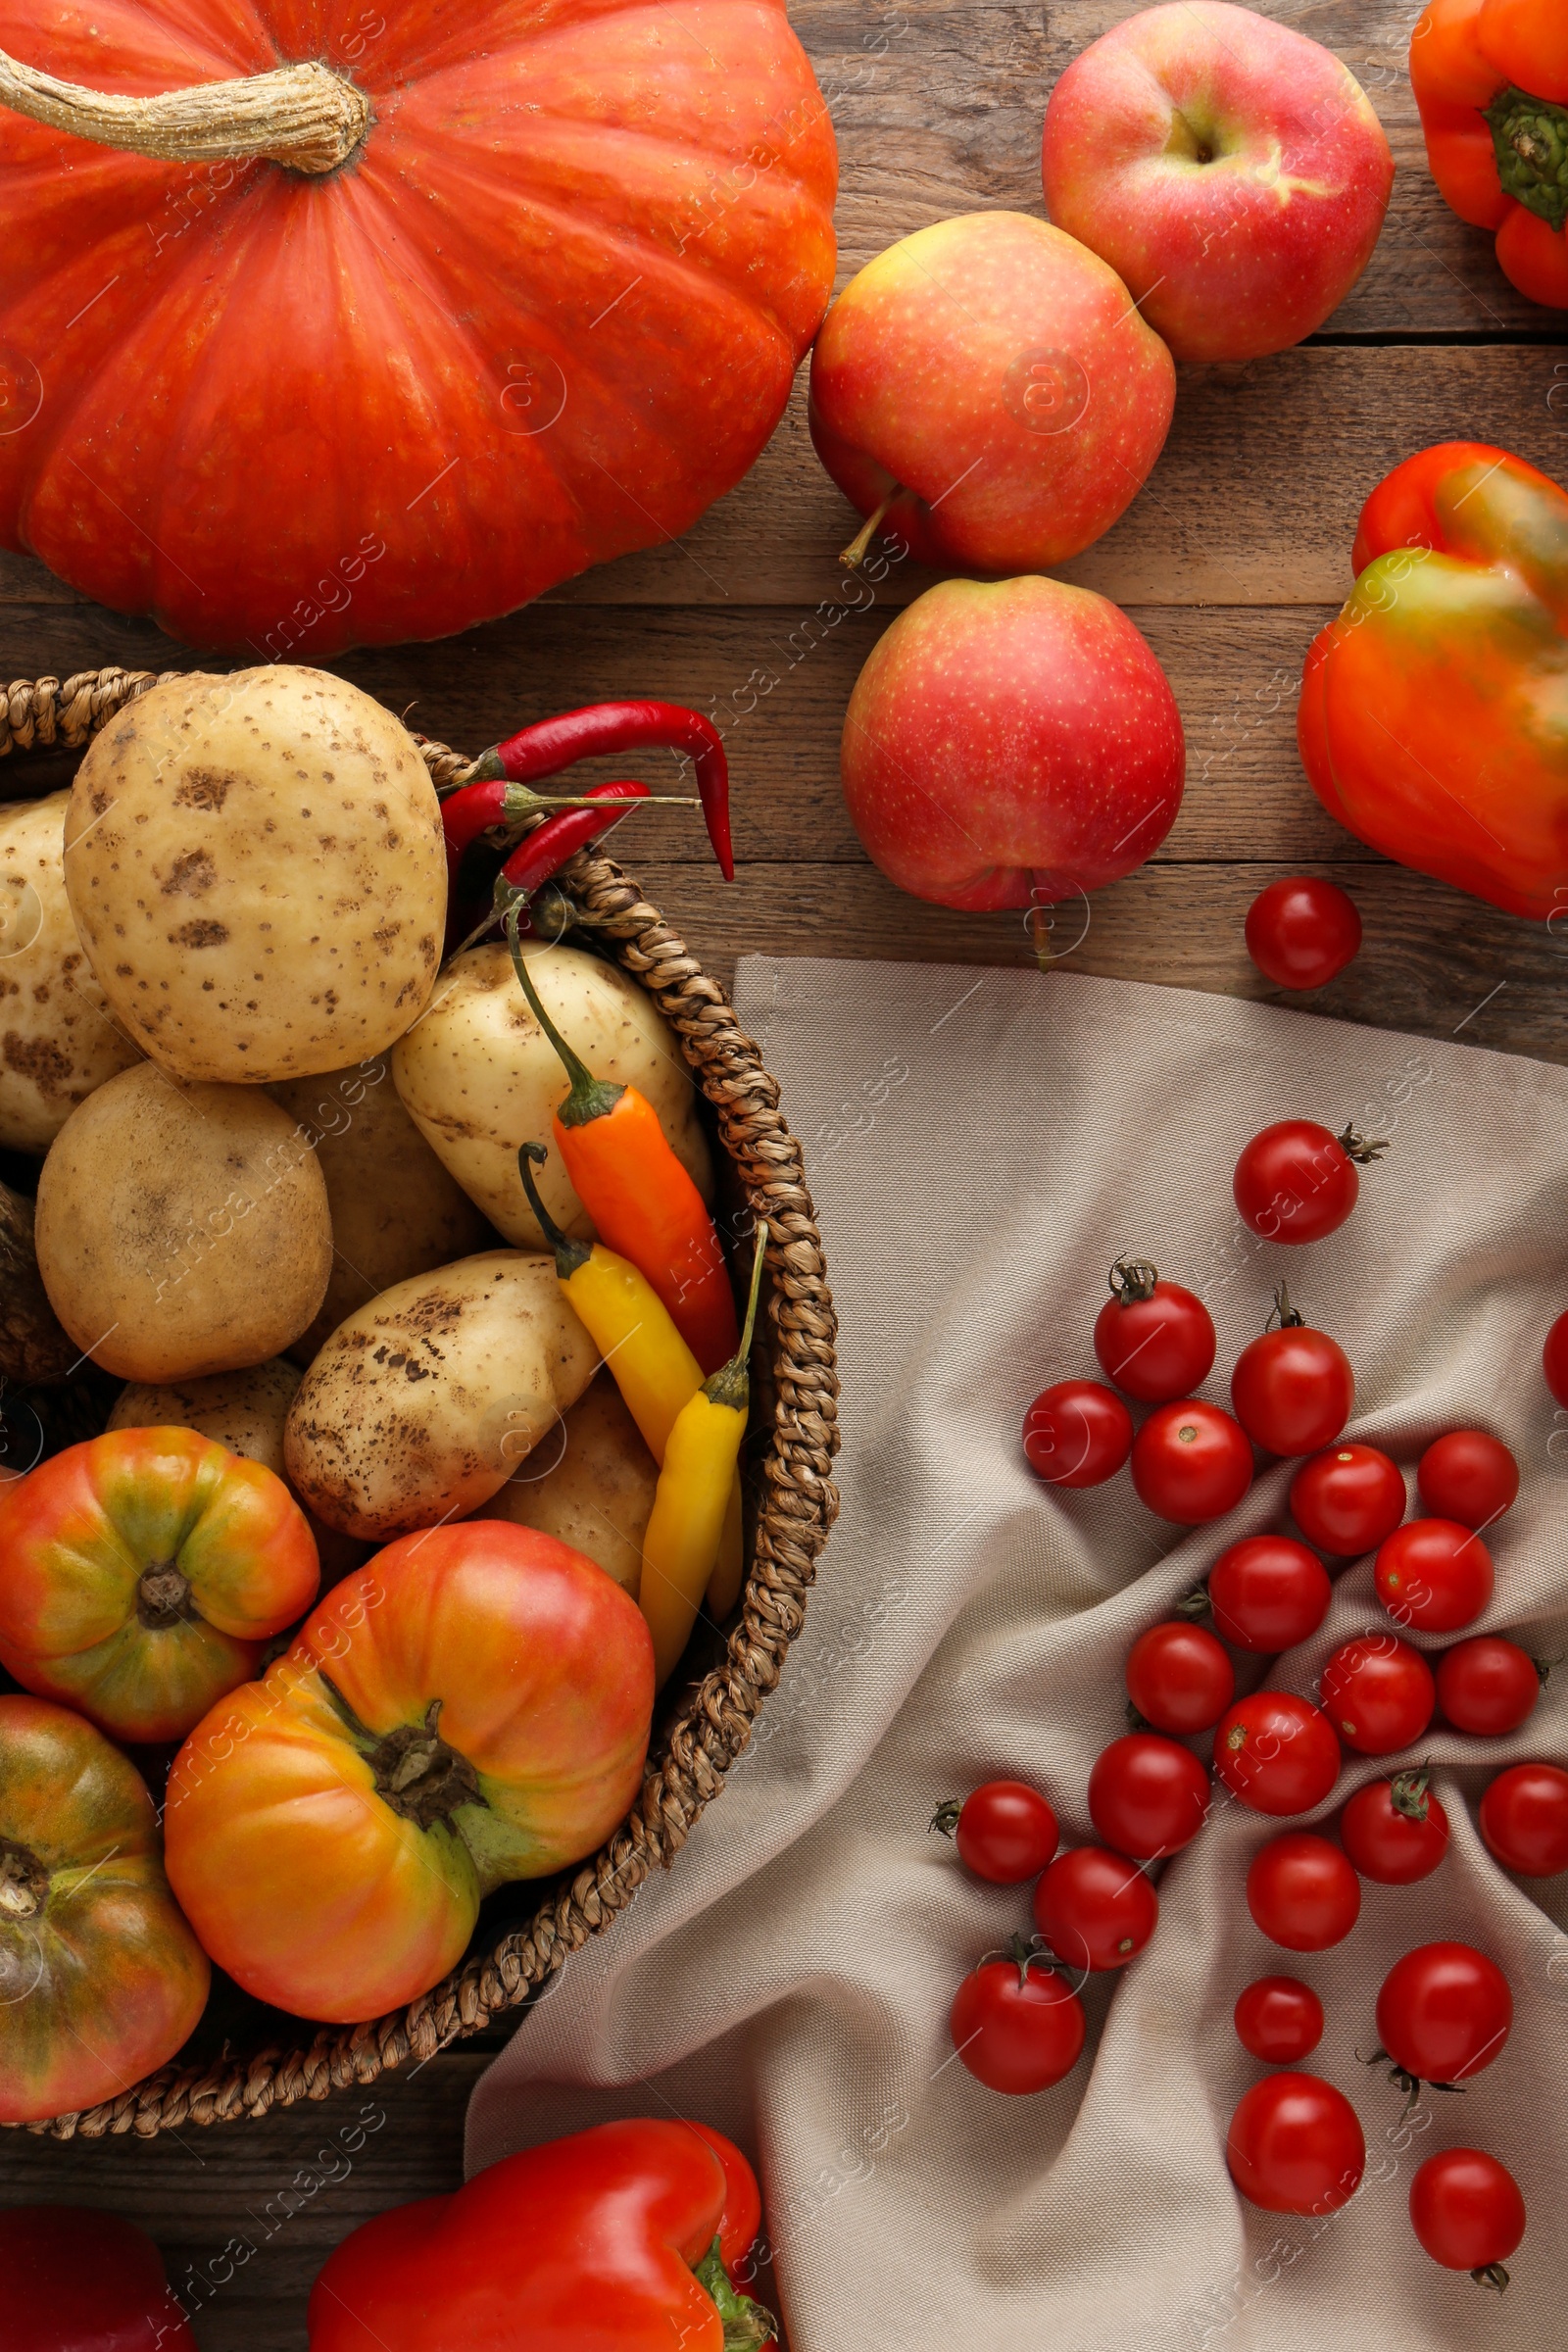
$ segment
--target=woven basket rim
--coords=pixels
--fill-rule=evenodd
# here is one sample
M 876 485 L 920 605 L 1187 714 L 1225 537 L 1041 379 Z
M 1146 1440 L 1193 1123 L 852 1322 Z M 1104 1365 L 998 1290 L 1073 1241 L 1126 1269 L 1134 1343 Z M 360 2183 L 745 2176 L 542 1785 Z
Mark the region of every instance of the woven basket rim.
M 657 1732 L 639 1798 L 617 1831 L 524 1926 L 505 1931 L 414 2003 L 363 2025 L 303 2030 L 299 2047 L 272 2039 L 249 2056 L 223 2055 L 203 2067 L 170 2063 L 95 2108 L 18 2128 L 58 2139 L 94 2138 L 250 2118 L 368 2082 L 413 2061 L 420 2063 L 528 2002 L 589 1937 L 606 1932 L 655 1867 L 668 1868 L 706 1806 L 721 1791 L 804 1620 L 807 1592 L 839 1504 L 830 1470 L 838 1448 L 836 1325 L 822 1246 L 799 1146 L 779 1110 L 779 1090 L 722 990 L 613 859 L 586 851 L 562 875 L 588 930 L 649 993 L 676 1032 L 753 1216 L 767 1218 L 772 1261 L 764 1294 L 772 1404 L 759 1483 L 761 1495 L 740 1612 L 723 1656 Z M 79 749 L 128 702 L 186 674 L 107 669 L 12 683 L 0 704 L 0 758 L 18 750 Z M 448 786 L 468 762 L 446 745 L 414 735 L 434 782 Z

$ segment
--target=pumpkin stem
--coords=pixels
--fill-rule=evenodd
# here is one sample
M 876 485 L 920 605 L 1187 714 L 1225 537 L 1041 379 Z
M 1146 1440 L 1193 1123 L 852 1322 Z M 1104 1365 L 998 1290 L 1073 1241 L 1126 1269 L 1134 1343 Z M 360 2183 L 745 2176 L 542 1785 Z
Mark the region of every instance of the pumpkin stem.
M 303 62 L 252 76 L 140 97 L 96 92 L 22 64 L 0 51 L 0 106 L 40 123 L 101 145 L 168 161 L 192 163 L 264 158 L 315 176 L 331 172 L 346 163 L 366 139 L 373 120 L 368 100 L 349 79 L 320 62 Z

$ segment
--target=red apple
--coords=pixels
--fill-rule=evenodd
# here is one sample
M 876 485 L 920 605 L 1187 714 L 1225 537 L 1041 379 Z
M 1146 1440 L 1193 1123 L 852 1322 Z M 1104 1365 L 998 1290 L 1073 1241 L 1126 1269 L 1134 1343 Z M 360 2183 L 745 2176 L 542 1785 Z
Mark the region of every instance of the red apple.
M 1328 51 L 1302 34 L 1223 0 L 1172 0 L 1119 24 L 1078 56 L 1057 82 L 1046 115 L 1043 159 L 1046 199 L 1053 220 L 1106 260 L 1179 360 L 1244 361 L 1281 350 L 1321 326 L 1361 274 L 1376 245 L 1390 197 L 1395 167 L 1378 117 L 1354 76 Z
M 809 420 L 817 452 L 834 479 L 864 515 L 886 507 L 885 525 L 923 563 L 1000 572 L 1036 569 L 1071 558 L 1106 530 L 1140 489 L 1164 442 L 1174 406 L 1174 368 L 1167 349 L 1140 318 L 1116 274 L 1060 229 L 1019 214 L 997 212 L 956 218 L 916 232 L 889 248 L 856 276 L 830 309 L 813 352 Z
M 840 762 L 845 796 L 857 832 L 873 862 L 905 891 L 939 904 L 969 909 L 1001 909 L 1049 903 L 1119 878 L 1143 862 L 1168 832 L 1181 803 L 1185 764 L 1184 734 L 1171 689 L 1145 639 L 1117 606 L 1094 593 L 1036 575 L 995 583 L 947 581 L 927 591 L 892 623 L 860 672 L 847 713 Z

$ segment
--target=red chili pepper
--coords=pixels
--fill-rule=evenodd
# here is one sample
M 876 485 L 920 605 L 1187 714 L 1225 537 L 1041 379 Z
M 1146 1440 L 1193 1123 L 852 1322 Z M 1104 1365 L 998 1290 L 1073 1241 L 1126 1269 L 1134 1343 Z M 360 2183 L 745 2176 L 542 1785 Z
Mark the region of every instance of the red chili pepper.
M 688 708 L 650 700 L 596 704 L 536 723 L 481 756 L 469 772 L 473 783 L 499 781 L 535 782 L 590 757 L 653 744 L 675 749 L 692 758 L 709 835 L 725 881 L 734 881 L 727 760 L 719 735 L 708 718 Z
M 654 799 L 645 783 L 632 779 L 597 785 L 581 796 L 582 804 L 560 810 L 531 831 L 510 856 L 494 883 L 491 911 L 479 925 L 481 929 L 520 899 L 524 907 L 578 850 L 591 846 L 629 813 L 630 808 Z M 448 832 L 449 885 L 448 951 L 465 939 L 463 924 L 464 909 L 457 894 L 458 869 L 465 849 L 500 818 L 478 812 L 471 822 L 467 809 L 462 812 L 457 846 Z M 466 788 L 458 798 L 466 802 L 470 794 L 499 794 L 513 788 L 488 782 Z M 533 932 L 525 911 L 518 918 L 524 934 Z

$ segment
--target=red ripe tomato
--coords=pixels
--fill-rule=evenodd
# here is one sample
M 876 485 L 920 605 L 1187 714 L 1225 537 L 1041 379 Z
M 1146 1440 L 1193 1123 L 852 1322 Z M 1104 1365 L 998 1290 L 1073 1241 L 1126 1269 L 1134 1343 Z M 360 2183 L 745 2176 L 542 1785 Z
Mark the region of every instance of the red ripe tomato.
M 1407 2089 L 1420 2082 L 1453 2085 L 1471 2079 L 1499 2057 L 1511 2028 L 1514 2007 L 1506 1980 L 1494 1961 L 1465 1943 L 1439 1940 L 1413 1949 L 1396 1962 L 1387 1975 L 1376 2005 L 1376 2025 L 1383 2049 Z
M 1132 1482 L 1142 1501 L 1161 1516 L 1182 1525 L 1199 1525 L 1223 1515 L 1239 1502 L 1252 1482 L 1252 1457 L 1250 1443 L 1238 1423 L 1220 1407 L 1200 1400 L 1189 1399 L 1157 1407 L 1145 1422 L 1132 1446 Z
M 1368 1784 L 1351 1797 L 1341 1815 L 1340 1832 L 1345 1850 L 1361 1876 L 1377 1884 L 1404 1886 L 1426 1878 L 1439 1866 L 1448 1846 L 1449 1827 L 1443 1804 L 1429 1791 L 1427 1772 L 1419 1769 Z
M 1509 1447 L 1486 1432 L 1460 1429 L 1439 1438 L 1422 1454 L 1417 1473 L 1419 1495 L 1428 1513 L 1477 1530 L 1505 1513 L 1517 1496 L 1520 1481 L 1518 1462 Z
M 1108 1378 L 1137 1400 L 1154 1403 L 1185 1397 L 1205 1379 L 1213 1363 L 1217 1339 L 1208 1309 L 1191 1291 L 1158 1278 L 1156 1268 L 1143 1261 L 1117 1261 L 1109 1277 L 1112 1298 L 1100 1309 L 1094 1328 L 1094 1350 Z
M 1330 1581 L 1319 1559 L 1302 1544 L 1282 1535 L 1249 1537 L 1225 1549 L 1210 1572 L 1207 1589 L 1217 1630 L 1226 1641 L 1248 1650 L 1275 1655 L 1309 1638 L 1321 1624 L 1333 1595 Z
M 959 1858 L 974 1875 L 996 1885 L 1015 1885 L 1037 1877 L 1055 1853 L 1059 1839 L 1057 1820 L 1047 1799 L 1033 1787 L 1014 1780 L 997 1780 L 978 1787 L 960 1805 L 951 1801 L 939 1807 L 930 1827 L 955 1837 Z
M 1127 1658 L 1126 1679 L 1129 1696 L 1136 1711 L 1153 1729 L 1180 1737 L 1210 1730 L 1234 1698 L 1235 1672 L 1222 1644 L 1205 1629 L 1186 1621 L 1172 1620 L 1152 1626 L 1138 1639 Z
M 1552 1325 L 1544 1348 L 1544 1371 L 1548 1391 L 1559 1405 L 1568 1407 L 1568 1311 L 1564 1311 Z
M 1272 2074 L 1247 2091 L 1235 2110 L 1227 2137 L 1227 2163 L 1236 2187 L 1250 2202 L 1270 2212 L 1319 2216 L 1346 2204 L 1359 2184 L 1365 2166 L 1365 2140 L 1353 2108 L 1338 2089 L 1319 2079 L 1297 2071 Z
M 1356 1163 L 1367 1164 L 1386 1146 L 1364 1142 L 1348 1127 L 1341 1136 L 1312 1121 L 1285 1120 L 1263 1129 L 1246 1145 L 1236 1166 L 1233 1188 L 1236 1204 L 1244 1222 L 1262 1237 L 1293 1246 L 1322 1239 L 1344 1224 L 1355 1206 L 1359 1184 Z
M 1491 2155 L 1471 2148 L 1455 2147 L 1437 2152 L 1420 2166 L 1412 2179 L 1409 2201 L 1412 2228 L 1425 2252 L 1444 2268 L 1471 2272 L 1479 2281 L 1504 2288 L 1508 2281 L 1503 2265 L 1523 2240 L 1527 2220 L 1524 2199 L 1510 2172 Z
M 1237 2035 L 1250 2055 L 1272 2066 L 1293 2066 L 1311 2052 L 1321 2039 L 1325 2022 L 1322 2004 L 1316 1993 L 1296 1979 L 1272 1975 L 1255 1981 L 1244 1988 L 1235 2005 L 1234 2020 Z
M 1396 1623 L 1431 1633 L 1455 1632 L 1472 1623 L 1490 1601 L 1494 1582 L 1491 1554 L 1478 1534 L 1454 1521 L 1425 1517 L 1411 1521 L 1387 1538 L 1378 1551 L 1373 1578 L 1381 1600 Z
M 1358 911 L 1349 897 L 1334 883 L 1309 876 L 1283 877 L 1268 885 L 1250 904 L 1245 922 L 1246 945 L 1252 963 L 1276 986 L 1296 991 L 1314 990 L 1327 984 L 1355 956 L 1361 945 L 1362 929 Z
M 1278 1818 L 1311 1810 L 1327 1796 L 1338 1776 L 1342 1754 L 1331 1724 L 1318 1708 L 1296 1693 L 1264 1689 L 1239 1700 L 1222 1720 L 1215 1737 L 1214 1768 L 1224 1785 L 1248 1807 Z
M 1253 1859 L 1247 1878 L 1247 1901 L 1254 1923 L 1266 1937 L 1287 1949 L 1303 1952 L 1323 1951 L 1342 1941 L 1354 1926 L 1360 1907 L 1360 1888 L 1356 1874 L 1343 1852 L 1325 1838 L 1308 1833 L 1286 1833 L 1268 1841 Z
M 1033 2094 L 1061 2081 L 1076 2064 L 1085 2040 L 1086 2023 L 1081 2001 L 1062 1976 L 1027 1951 L 1020 1959 L 999 1959 L 984 1963 L 961 1982 L 950 2012 L 950 2029 L 956 2050 L 968 2072 L 991 2089 L 1014 2095 Z
M 1518 1728 L 1529 1717 L 1540 1695 L 1543 1678 L 1534 1660 L 1518 1644 L 1499 1637 L 1473 1637 L 1442 1654 L 1436 1677 L 1438 1705 L 1453 1728 L 1473 1736 L 1499 1737 Z
M 1419 1740 L 1430 1723 L 1437 1701 L 1433 1675 L 1424 1657 L 1408 1644 L 1388 1634 L 1359 1637 L 1344 1644 L 1330 1659 L 1320 1680 L 1323 1705 L 1342 1742 L 1362 1754 L 1384 1755 L 1404 1747 Z
M 1123 1400 L 1102 1384 L 1086 1380 L 1065 1380 L 1045 1389 L 1030 1405 L 1023 1424 L 1023 1449 L 1032 1469 L 1048 1484 L 1075 1490 L 1103 1484 L 1126 1462 L 1134 1441 L 1131 1417 Z
M 1402 1474 L 1388 1455 L 1368 1446 L 1353 1443 L 1332 1447 L 1311 1457 L 1296 1474 L 1290 1492 L 1291 1511 L 1306 1540 L 1336 1557 L 1351 1557 L 1374 1549 L 1397 1527 L 1404 1514 L 1406 1495 Z
M 1145 1948 L 1157 1925 L 1158 1903 L 1154 1888 L 1143 1871 L 1120 1854 L 1102 1847 L 1079 1847 L 1059 1856 L 1049 1866 L 1036 1886 L 1033 1902 L 1034 1923 L 1059 1960 L 1071 1969 L 1101 1972 L 1123 1966 Z
M 1509 1768 L 1491 1783 L 1481 1802 L 1479 1819 L 1483 1837 L 1492 1853 L 1504 1867 L 1523 1877 L 1553 1877 L 1568 1869 L 1568 1773 L 1551 1764 L 1526 1763 Z
M 1204 1824 L 1210 1799 L 1209 1775 L 1192 1751 L 1171 1739 L 1139 1732 L 1114 1740 L 1097 1759 L 1087 1784 L 1090 1818 L 1104 1843 L 1119 1853 L 1141 1860 L 1158 1859 L 1187 1845 Z
M 1329 1444 L 1349 1417 L 1354 1401 L 1353 1374 L 1346 1351 L 1330 1337 L 1296 1320 L 1264 1333 L 1245 1347 L 1234 1368 L 1231 1386 L 1232 1408 L 1248 1435 L 1267 1451 L 1287 1456 L 1308 1454 Z

